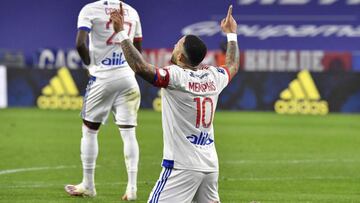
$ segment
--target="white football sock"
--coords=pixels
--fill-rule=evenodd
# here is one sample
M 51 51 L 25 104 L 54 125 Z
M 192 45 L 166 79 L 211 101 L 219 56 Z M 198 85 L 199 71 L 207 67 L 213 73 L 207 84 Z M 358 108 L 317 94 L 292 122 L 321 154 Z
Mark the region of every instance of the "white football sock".
M 123 141 L 124 147 L 124 155 L 128 176 L 128 182 L 127 189 L 128 189 L 132 188 L 136 190 L 137 184 L 136 186 L 137 180 L 138 163 L 139 159 L 139 148 L 135 132 L 135 128 L 119 128 L 121 136 Z
M 98 131 L 89 129 L 88 127 L 83 124 L 82 129 L 81 150 L 81 157 L 83 168 L 83 179 L 82 183 L 85 187 L 86 188 L 90 188 L 90 189 L 94 188 L 95 183 L 94 182 L 94 178 L 96 161 L 98 154 L 98 141 L 97 137 Z

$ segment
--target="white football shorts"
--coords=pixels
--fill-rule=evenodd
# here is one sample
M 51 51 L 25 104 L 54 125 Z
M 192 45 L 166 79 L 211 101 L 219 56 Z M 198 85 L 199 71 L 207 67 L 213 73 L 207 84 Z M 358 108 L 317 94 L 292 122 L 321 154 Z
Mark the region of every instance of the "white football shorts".
M 173 169 L 164 167 L 160 175 L 159 179 L 155 185 L 149 197 L 148 203 L 189 203 L 193 202 L 198 203 L 207 203 L 220 202 L 218 191 L 218 172 L 205 172 L 186 170 Z
M 98 78 L 91 76 L 89 80 L 84 98 L 82 110 L 81 115 L 83 119 L 90 122 L 99 123 L 105 124 L 109 115 L 110 111 L 112 111 L 117 125 L 130 125 L 137 126 L 137 112 L 139 108 L 140 102 L 140 94 L 139 87 L 136 80 L 134 76 L 123 77 L 121 78 L 116 77 L 104 78 Z

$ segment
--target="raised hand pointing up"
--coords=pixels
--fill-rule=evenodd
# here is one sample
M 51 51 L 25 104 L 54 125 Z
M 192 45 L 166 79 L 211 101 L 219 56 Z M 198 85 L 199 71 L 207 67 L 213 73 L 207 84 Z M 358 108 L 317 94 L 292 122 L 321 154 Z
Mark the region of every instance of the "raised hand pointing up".
M 232 15 L 232 11 L 233 7 L 234 6 L 230 5 L 228 11 L 227 15 L 221 22 L 221 27 L 223 32 L 226 33 L 236 33 L 237 29 L 237 24 L 235 20 Z

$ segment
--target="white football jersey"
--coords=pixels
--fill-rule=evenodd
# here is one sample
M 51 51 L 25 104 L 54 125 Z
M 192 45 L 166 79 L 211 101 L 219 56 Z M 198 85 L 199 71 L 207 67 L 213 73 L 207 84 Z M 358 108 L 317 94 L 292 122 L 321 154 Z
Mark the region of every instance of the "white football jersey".
M 115 35 L 112 24 L 110 21 L 110 13 L 119 8 L 120 2 L 119 0 L 100 0 L 86 5 L 81 9 L 78 19 L 78 29 L 84 30 L 89 32 L 90 39 L 89 40 L 89 47 L 91 63 L 88 67 L 90 74 L 97 77 L 107 77 L 113 75 L 114 71 L 121 71 L 121 75 L 125 77 L 130 75 L 134 75 L 134 73 L 128 65 L 125 58 L 122 50 L 115 39 Z M 142 40 L 142 33 L 140 20 L 137 11 L 126 3 L 122 3 L 124 11 L 125 31 L 127 31 L 128 35 L 131 40 Z
M 218 171 L 218 159 L 215 147 L 215 140 L 213 126 L 213 120 L 219 95 L 226 86 L 230 80 L 228 72 L 226 68 L 209 66 L 196 71 L 187 69 L 183 69 L 174 65 L 161 69 L 157 69 L 154 85 L 160 87 L 165 87 L 162 91 L 162 117 L 164 146 L 163 157 L 163 167 L 173 167 L 177 169 L 185 169 L 209 172 L 214 172 Z

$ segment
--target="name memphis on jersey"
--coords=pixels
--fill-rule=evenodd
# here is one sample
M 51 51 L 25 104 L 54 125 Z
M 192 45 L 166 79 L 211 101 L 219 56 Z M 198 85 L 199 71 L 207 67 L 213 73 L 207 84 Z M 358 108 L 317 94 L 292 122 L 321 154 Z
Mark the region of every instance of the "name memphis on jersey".
M 190 81 L 188 83 L 188 90 L 194 92 L 198 93 L 201 92 L 206 92 L 217 91 L 216 86 L 214 81 L 210 80 L 211 81 L 194 82 Z M 154 82 L 154 85 L 158 87 L 167 87 L 168 84 L 170 79 L 168 69 L 166 68 L 161 68 L 157 69 Z M 202 79 L 208 76 L 210 74 L 206 73 L 201 75 L 197 75 L 192 72 L 190 72 L 190 76 L 196 78 L 196 77 Z
M 216 91 L 216 87 L 214 83 L 214 81 L 211 81 L 202 83 L 196 82 L 189 82 L 188 85 L 189 90 L 193 92 L 203 92 Z

